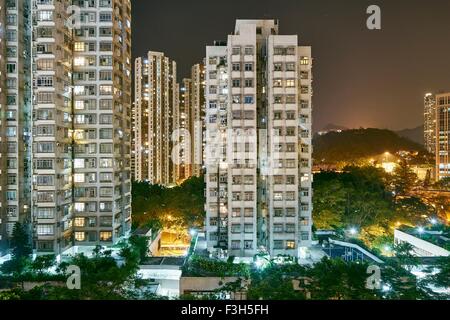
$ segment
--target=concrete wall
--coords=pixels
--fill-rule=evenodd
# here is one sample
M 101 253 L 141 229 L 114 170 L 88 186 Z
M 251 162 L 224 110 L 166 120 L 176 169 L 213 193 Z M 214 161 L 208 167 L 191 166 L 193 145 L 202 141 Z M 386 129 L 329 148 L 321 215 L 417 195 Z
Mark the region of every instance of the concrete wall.
M 160 243 L 162 232 L 159 232 L 156 238 L 151 243 L 149 247 L 150 255 L 151 256 L 152 256 L 156 255 L 159 250 Z

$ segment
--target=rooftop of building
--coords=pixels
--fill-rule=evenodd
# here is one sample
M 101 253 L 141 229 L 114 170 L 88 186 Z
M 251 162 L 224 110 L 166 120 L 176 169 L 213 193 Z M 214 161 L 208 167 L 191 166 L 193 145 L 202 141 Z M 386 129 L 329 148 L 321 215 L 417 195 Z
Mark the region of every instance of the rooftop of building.
M 186 257 L 148 257 L 143 262 L 142 260 L 141 265 L 154 266 L 183 266 L 186 260 Z
M 432 225 L 428 227 L 419 227 L 401 226 L 397 229 L 408 234 L 441 247 L 450 248 L 450 227 L 440 224 L 435 224 L 437 225 Z

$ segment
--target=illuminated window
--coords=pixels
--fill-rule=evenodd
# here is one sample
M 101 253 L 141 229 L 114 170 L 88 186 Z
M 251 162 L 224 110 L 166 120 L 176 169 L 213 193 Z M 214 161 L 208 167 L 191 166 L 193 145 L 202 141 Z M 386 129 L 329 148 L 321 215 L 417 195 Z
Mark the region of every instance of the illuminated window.
M 84 173 L 77 173 L 79 174 L 75 174 L 74 177 L 74 181 L 77 183 L 83 183 L 85 181 L 85 177 Z
M 274 79 L 274 85 L 272 86 L 277 87 L 281 87 L 282 85 L 282 80 L 280 79 Z
M 85 232 L 75 232 L 75 240 L 78 241 L 85 241 Z
M 293 240 L 289 241 L 286 241 L 286 249 L 295 249 L 295 241 L 291 241 Z
M 112 94 L 112 86 L 108 85 L 100 85 L 99 90 L 101 95 L 108 95 Z
M 293 79 L 287 79 L 286 82 L 286 87 L 295 87 L 295 80 Z
M 309 63 L 309 57 L 305 56 L 303 56 L 302 58 L 301 56 L 300 64 L 303 65 L 308 65 Z
M 75 211 L 78 212 L 84 212 L 85 210 L 85 203 L 75 203 Z
M 37 234 L 41 236 L 50 236 L 54 234 L 54 226 L 49 224 L 46 224 L 42 225 L 37 225 Z
M 84 101 L 75 101 L 75 109 L 79 110 L 83 110 L 84 108 Z
M 85 58 L 83 57 L 75 57 L 74 61 L 74 65 L 77 66 L 84 66 L 85 64 Z
M 74 88 L 74 92 L 76 95 L 80 95 L 80 94 L 84 93 L 85 90 L 84 86 L 75 86 Z
M 75 227 L 84 227 L 85 225 L 85 218 L 83 218 L 77 217 L 79 218 L 75 218 Z
M 83 42 L 75 42 L 74 46 L 74 50 L 77 52 L 81 52 L 85 51 L 85 43 Z
M 111 241 L 112 239 L 112 232 L 108 231 L 103 231 L 101 232 L 100 233 L 100 241 Z

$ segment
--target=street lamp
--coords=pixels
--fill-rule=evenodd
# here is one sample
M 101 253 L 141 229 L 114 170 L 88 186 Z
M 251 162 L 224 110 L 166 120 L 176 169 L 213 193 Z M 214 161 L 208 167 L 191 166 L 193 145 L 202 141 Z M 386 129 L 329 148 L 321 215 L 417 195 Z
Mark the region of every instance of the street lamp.
M 425 230 L 424 229 L 423 227 L 418 227 L 417 232 L 418 230 L 419 234 L 423 234 Z
M 389 285 L 385 284 L 382 286 L 382 290 L 383 292 L 387 292 L 391 290 L 391 287 Z
M 354 227 L 353 227 L 349 229 L 350 234 L 352 235 L 356 235 L 357 233 L 357 229 Z

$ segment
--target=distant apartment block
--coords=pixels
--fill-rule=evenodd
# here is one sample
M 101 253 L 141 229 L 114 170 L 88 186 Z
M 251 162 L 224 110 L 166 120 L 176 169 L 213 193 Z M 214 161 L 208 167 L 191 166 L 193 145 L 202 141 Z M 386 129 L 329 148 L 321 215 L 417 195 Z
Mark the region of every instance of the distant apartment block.
M 436 171 L 437 181 L 443 178 L 450 177 L 450 154 L 449 156 L 450 146 L 450 93 L 441 93 L 436 95 L 436 156 Z
M 180 115 L 179 128 L 181 131 L 181 138 L 180 147 L 182 155 L 180 159 L 182 163 L 180 166 L 183 170 L 183 180 L 192 176 L 199 177 L 203 172 L 202 168 L 204 163 L 205 139 L 204 140 L 205 130 L 205 100 L 204 95 L 205 77 L 204 64 L 195 64 L 191 69 L 191 78 L 183 80 L 180 93 Z
M 191 147 L 192 175 L 199 177 L 203 172 L 203 166 L 205 158 L 205 67 L 203 63 L 201 64 L 195 64 L 191 69 L 191 91 L 190 96 L 191 100 L 190 105 L 191 110 L 190 113 L 190 123 Z
M 436 104 L 435 95 L 431 93 L 427 93 L 424 98 L 424 141 L 426 150 L 434 155 L 436 152 Z
M 191 125 L 191 98 L 192 80 L 186 78 L 182 80 L 180 88 L 180 104 L 178 124 L 179 134 L 179 148 L 178 153 L 179 159 L 179 163 L 176 164 L 177 175 L 181 181 L 188 178 L 192 175 L 191 146 L 191 137 L 190 133 Z
M 171 60 L 162 53 L 150 51 L 146 58 L 137 58 L 135 62 L 135 108 L 133 116 L 134 128 L 134 148 L 135 166 L 134 179 L 140 181 L 148 181 L 153 184 L 170 185 L 176 183 L 177 179 L 175 164 L 172 160 L 172 152 L 175 140 L 173 136 L 178 122 L 179 102 L 179 87 L 176 81 L 176 62 Z
M 237 20 L 234 33 L 228 36 L 227 41 L 217 41 L 206 49 L 206 153 L 206 227 L 208 251 L 213 252 L 221 251 L 237 257 L 251 257 L 260 251 L 273 255 L 284 254 L 301 257 L 306 256 L 311 242 L 312 178 L 311 150 L 312 66 L 311 47 L 298 46 L 298 37 L 294 35 L 278 35 L 278 20 Z

